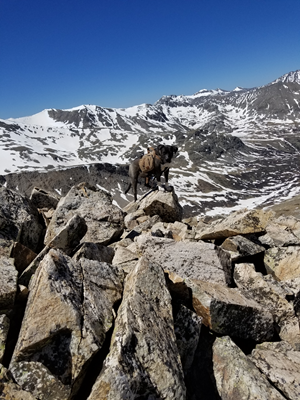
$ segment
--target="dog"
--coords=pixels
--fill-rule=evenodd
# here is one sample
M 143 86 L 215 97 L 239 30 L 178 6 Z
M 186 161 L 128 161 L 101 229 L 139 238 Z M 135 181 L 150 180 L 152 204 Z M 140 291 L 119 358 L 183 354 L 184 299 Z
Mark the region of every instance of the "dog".
M 164 175 L 166 185 L 168 182 L 169 170 L 169 166 L 165 165 L 171 163 L 173 156 L 178 152 L 178 148 L 176 146 L 166 145 L 159 145 L 154 149 L 155 155 L 153 158 L 153 168 L 147 172 L 141 170 L 140 162 L 141 158 L 135 159 L 129 166 L 129 176 L 131 180 L 127 188 L 124 193 L 127 194 L 131 187 L 133 188 L 134 202 L 136 202 L 137 198 L 137 185 L 139 176 L 145 178 L 146 186 L 150 187 L 149 180 L 152 176 L 159 182 L 162 174 Z M 152 152 L 148 148 L 148 153 Z

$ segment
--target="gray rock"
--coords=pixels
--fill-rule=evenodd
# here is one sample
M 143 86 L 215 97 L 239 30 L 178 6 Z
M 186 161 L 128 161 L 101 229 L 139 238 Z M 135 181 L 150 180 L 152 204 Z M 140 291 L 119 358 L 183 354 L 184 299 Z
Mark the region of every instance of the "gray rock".
M 1 316 L 0 314 L 0 363 L 2 363 L 3 358 L 5 350 L 6 345 L 6 341 L 8 332 L 10 325 L 10 321 L 8 317 L 6 315 L 2 314 Z
M 0 187 L 0 238 L 9 240 L 18 241 L 27 247 L 36 252 L 38 248 L 41 236 L 43 232 L 43 227 L 39 221 L 39 216 L 36 208 L 31 204 L 29 200 L 19 194 L 7 189 L 4 187 Z
M 282 226 L 282 229 L 290 231 L 296 236 L 300 239 L 300 220 L 295 217 L 296 216 L 288 215 L 281 215 L 281 216 L 273 220 L 275 224 Z
M 192 278 L 225 284 L 231 282 L 231 265 L 224 263 L 222 264 L 218 252 L 213 244 L 200 241 L 198 242 L 177 242 L 171 239 L 163 238 L 151 237 L 143 235 L 136 238 L 136 242 L 140 250 L 150 261 L 158 264 L 165 270 L 174 272 L 183 278 Z
M 244 295 L 253 299 L 272 314 L 276 323 L 281 328 L 279 334 L 282 340 L 285 340 L 297 347 L 300 347 L 300 337 L 299 324 L 297 319 L 295 316 L 293 305 L 288 302 L 285 297 L 279 294 L 276 285 L 269 280 L 265 280 L 262 274 L 256 272 L 252 264 L 238 264 L 235 266 L 234 279 L 238 287 L 242 290 Z
M 106 333 L 112 325 L 113 319 L 113 313 L 112 309 L 115 302 L 120 300 L 123 287 L 123 272 L 115 267 L 108 264 L 82 258 L 76 262 L 58 250 L 51 249 L 41 262 L 30 284 L 30 291 L 25 314 L 17 344 L 15 348 L 10 367 L 15 375 L 18 368 L 18 364 L 25 361 L 29 363 L 36 362 L 42 363 L 54 377 L 58 379 L 68 390 L 72 387 L 73 393 L 77 390 L 84 376 L 87 367 L 92 358 L 101 348 L 105 339 Z
M 140 224 L 134 226 L 134 228 L 130 231 L 124 231 L 123 235 L 122 236 L 122 240 L 134 240 L 135 237 L 139 236 L 139 235 L 148 231 L 149 232 L 153 226 L 157 223 L 161 221 L 161 218 L 157 215 L 155 215 L 151 217 L 147 217 L 147 220 Z
M 1 363 L 0 365 L 0 386 L 2 382 L 3 383 L 10 381 L 9 380 L 7 367 L 6 369 Z M 1 385 L 0 387 L 1 389 Z
M 182 223 L 184 223 L 192 227 L 197 225 L 199 221 L 199 217 L 195 216 L 191 216 L 193 217 L 190 217 L 182 219 Z
M 20 386 L 12 382 L 8 382 L 6 383 L 0 383 L 0 388 L 1 400 L 36 400 L 36 399 L 33 395 L 26 391 L 21 389 Z
M 229 337 L 217 338 L 213 346 L 213 356 L 214 374 L 218 390 L 222 400 L 284 400 L 285 398 L 269 383 L 267 379 L 256 367 L 250 360 L 233 342 Z
M 79 245 L 80 241 L 87 231 L 87 226 L 84 219 L 77 214 L 75 214 L 67 221 L 66 225 L 61 227 L 57 234 L 44 248 L 21 274 L 18 281 L 20 285 L 28 286 L 32 275 L 34 274 L 40 263 L 51 248 L 55 248 L 61 250 L 69 256 L 73 251 L 76 246 Z
M 183 377 L 183 372 L 177 347 L 173 324 L 171 297 L 165 285 L 165 280 L 163 271 L 160 267 L 150 263 L 145 258 L 141 258 L 136 267 L 127 277 L 125 283 L 123 300 L 119 308 L 109 354 L 105 360 L 103 369 L 92 390 L 88 400 L 100 399 L 115 400 L 140 398 L 155 399 L 185 399 L 186 393 Z
M 36 271 L 40 263 L 46 255 L 49 252 L 50 248 L 49 246 L 45 246 L 43 249 L 29 265 L 21 274 L 18 280 L 18 284 L 21 285 L 28 287 L 31 278 Z
M 235 261 L 241 258 L 255 255 L 261 253 L 265 251 L 264 247 L 254 243 L 248 239 L 240 235 L 238 235 L 228 238 L 223 242 L 221 246 L 223 250 L 229 251 L 232 261 Z
M 80 215 L 85 220 L 88 227 L 88 231 L 82 241 L 85 242 L 92 242 L 105 245 L 119 237 L 123 231 L 124 223 L 124 219 L 123 212 L 116 206 L 112 205 L 112 199 L 110 195 L 101 190 L 97 190 L 93 187 L 85 183 L 83 183 L 73 187 L 65 197 L 61 199 L 54 213 L 46 233 L 45 240 L 46 245 L 50 243 L 52 239 L 56 236 L 64 225 L 76 214 Z
M 55 209 L 53 208 L 49 209 L 40 209 L 39 211 L 42 216 L 46 227 L 48 227 L 55 211 Z
M 134 201 L 127 203 L 123 208 L 124 213 L 126 213 L 126 215 L 133 214 L 137 212 L 138 211 L 139 205 L 138 201 L 134 202 Z M 144 214 L 144 211 L 142 210 L 140 210 L 141 213 Z
M 275 343 L 264 343 L 256 347 L 252 352 L 251 359 L 260 371 L 265 374 L 269 381 L 285 395 L 289 400 L 298 400 L 300 397 L 300 351 L 295 351 L 283 342 Z
M 148 217 L 148 219 L 134 228 L 135 231 L 139 233 L 141 233 L 144 231 L 150 230 L 155 224 L 161 221 L 161 219 L 159 215 L 154 215 L 150 217 Z
M 37 254 L 25 246 L 18 242 L 14 242 L 14 244 L 11 252 L 11 256 L 14 260 L 14 264 L 19 274 L 20 274 L 29 266 L 32 261 L 36 258 Z
M 34 187 L 31 193 L 30 198 L 30 199 L 35 206 L 36 207 L 40 209 L 49 209 L 53 208 L 54 209 L 56 208 L 59 201 L 59 199 L 52 194 L 49 193 L 44 190 Z
M 76 262 L 77 261 L 82 258 L 86 258 L 86 259 L 109 263 L 110 265 L 112 262 L 113 258 L 115 254 L 115 250 L 113 248 L 101 245 L 102 244 L 94 243 L 90 243 L 84 242 L 86 243 L 83 243 L 79 250 L 74 254 L 73 258 Z
M 74 214 L 67 222 L 65 226 L 63 226 L 53 239 L 48 243 L 49 248 L 54 248 L 59 249 L 63 251 L 68 255 L 72 254 L 73 249 L 78 246 L 81 240 L 85 235 L 87 231 L 87 225 L 84 218 L 77 214 Z
M 14 241 L 12 240 L 8 240 L 0 238 L 0 256 L 4 256 L 8 258 L 11 256 L 12 249 L 14 244 Z
M 178 221 L 173 222 L 175 223 L 166 223 L 160 222 L 156 224 L 152 227 L 151 232 L 153 236 L 158 236 L 154 233 L 158 230 L 162 232 L 162 237 L 167 237 L 172 238 L 177 241 L 178 241 L 189 238 L 190 237 L 187 233 L 188 229 L 187 225 Z
M 151 233 L 154 237 L 157 230 L 161 232 L 161 237 L 167 237 L 168 233 L 169 235 L 170 229 L 168 228 L 170 225 L 174 225 L 171 223 L 159 222 L 155 224 L 154 224 L 151 229 Z
M 170 222 L 181 221 L 183 213 L 183 209 L 179 203 L 176 195 L 174 192 L 170 192 L 154 191 L 142 199 L 138 200 L 138 210 L 143 210 L 145 214 L 150 216 L 159 215 L 162 221 L 166 222 Z
M 282 297 L 288 299 L 286 298 L 291 298 L 295 295 L 297 294 L 297 290 L 300 290 L 300 276 L 298 279 L 298 284 L 296 284 L 297 279 L 293 280 L 281 281 L 276 280 L 271 274 L 266 274 L 268 275 L 264 275 L 264 280 L 272 286 L 273 290 L 274 290 Z
M 174 273 L 169 271 L 165 271 L 166 283 L 172 297 L 174 312 L 175 313 L 179 306 L 184 305 L 190 309 L 192 308 L 192 302 L 191 291 L 187 285 L 185 280 L 178 275 Z
M 105 339 L 105 335 L 111 327 L 114 321 L 114 315 L 113 306 L 122 299 L 124 274 L 122 269 L 107 263 L 82 258 L 78 261 L 83 273 L 83 308 L 82 310 L 84 323 L 82 331 L 82 340 L 80 352 L 84 358 L 95 351 L 95 343 L 100 349 Z
M 141 209 L 138 210 L 134 212 L 130 213 L 129 213 L 125 216 L 124 221 L 124 225 L 125 223 L 126 228 L 128 228 L 128 224 L 132 221 L 135 221 L 137 218 L 142 216 L 145 215 L 144 211 Z
M 298 278 L 300 277 L 300 247 L 288 246 L 289 247 L 280 248 L 276 247 L 268 249 L 265 254 L 264 261 L 265 266 L 268 273 L 272 274 L 277 280 L 284 280 L 282 281 Z
M 300 246 L 300 239 L 287 227 L 271 222 L 266 227 L 266 234 L 258 238 L 263 245 L 267 245 L 271 247 L 284 247 L 296 245 Z
M 280 328 L 279 335 L 281 339 L 286 341 L 292 345 L 294 349 L 295 350 L 300 351 L 300 337 L 299 322 L 299 318 L 296 317 L 298 316 L 294 316 L 294 317 L 280 322 L 279 327 L 280 325 Z
M 115 252 L 118 247 L 128 247 L 132 244 L 134 243 L 132 239 L 126 238 L 127 239 L 122 239 L 109 245 L 108 247 L 114 249 Z
M 273 214 L 272 212 L 268 212 L 261 210 L 249 210 L 245 209 L 247 210 L 242 210 L 232 213 L 227 217 L 222 220 L 218 220 L 214 222 L 208 226 L 200 227 L 196 232 L 196 240 L 219 239 L 225 239 L 232 236 L 249 234 L 252 233 L 261 233 L 265 232 L 266 225 Z
M 120 266 L 127 273 L 129 273 L 136 265 L 138 261 L 139 257 L 137 254 L 124 247 L 119 246 L 121 247 L 117 247 L 115 255 L 112 261 L 112 264 Z
M 30 362 L 22 361 L 10 368 L 10 371 L 16 382 L 24 391 L 29 392 L 35 397 L 42 400 L 65 400 L 69 399 L 71 389 L 62 384 L 58 378 L 54 377 L 46 367 L 41 362 Z
M 243 263 L 235 265 L 234 276 L 235 282 L 240 289 L 242 289 L 244 294 L 252 298 L 264 307 L 268 309 L 274 316 L 276 322 L 280 322 L 280 321 L 294 316 L 294 311 L 292 305 L 274 289 L 270 280 L 265 280 L 262 274 L 256 272 L 252 264 Z
M 282 286 L 283 285 L 285 290 L 288 291 L 288 295 L 290 296 L 294 295 L 296 298 L 299 294 L 300 288 L 300 277 L 292 279 L 290 279 L 279 282 Z
M 185 307 L 186 306 L 181 305 L 176 315 L 174 322 L 175 333 L 176 337 L 178 350 L 180 354 L 183 370 L 186 376 L 193 362 L 196 349 L 197 349 L 201 328 L 202 322 L 202 318 L 192 311 Z
M 0 314 L 5 314 L 11 312 L 13 308 L 17 291 L 17 277 L 18 273 L 16 269 L 13 264 L 13 259 L 2 256 L 0 256 L 0 283 L 1 281 L 0 288 Z
M 243 339 L 250 339 L 259 342 L 271 339 L 274 333 L 273 318 L 269 311 L 265 310 L 256 302 L 243 296 L 237 289 L 228 288 L 219 284 L 215 283 L 186 279 L 186 285 L 192 289 L 193 307 L 197 314 L 203 318 L 203 324 L 216 333 Z

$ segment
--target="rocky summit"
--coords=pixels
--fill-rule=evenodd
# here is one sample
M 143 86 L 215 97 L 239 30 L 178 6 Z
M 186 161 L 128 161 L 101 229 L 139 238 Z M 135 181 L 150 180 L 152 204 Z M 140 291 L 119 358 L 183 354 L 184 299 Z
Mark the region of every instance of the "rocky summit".
M 300 398 L 300 255 L 300 219 L 291 212 L 285 214 L 285 206 L 266 209 L 242 209 L 215 220 L 202 215 L 185 218 L 176 192 L 153 191 L 135 203 L 127 203 L 122 209 L 114 203 L 112 195 L 88 182 L 82 182 L 73 186 L 58 199 L 44 188 L 34 188 L 28 197 L 2 186 L 0 191 L 0 398 L 11 400 L 126 400 L 135 399 L 160 400 L 237 400 L 296 400 Z

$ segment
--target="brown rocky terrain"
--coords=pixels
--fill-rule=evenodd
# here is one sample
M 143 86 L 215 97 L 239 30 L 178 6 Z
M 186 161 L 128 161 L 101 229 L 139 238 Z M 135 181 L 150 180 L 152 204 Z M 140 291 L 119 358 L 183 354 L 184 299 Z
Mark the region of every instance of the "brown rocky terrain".
M 284 399 L 295 400 L 300 398 L 300 327 L 300 218 L 297 199 L 267 210 L 244 209 L 213 221 L 202 216 L 185 218 L 175 192 L 153 191 L 135 203 L 129 203 L 122 209 L 114 204 L 109 193 L 86 183 L 79 183 L 64 192 L 60 199 L 42 187 L 25 196 L 6 187 L 0 189 L 0 398 L 25 400 L 164 399 L 214 400 L 245 399 Z

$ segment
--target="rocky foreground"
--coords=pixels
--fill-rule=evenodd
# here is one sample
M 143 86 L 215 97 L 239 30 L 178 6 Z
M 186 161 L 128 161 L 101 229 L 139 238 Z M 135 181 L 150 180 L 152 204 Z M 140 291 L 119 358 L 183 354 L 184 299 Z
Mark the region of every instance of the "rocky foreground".
M 123 211 L 113 204 L 110 194 L 83 183 L 75 186 L 60 200 L 40 189 L 34 189 L 29 199 L 4 187 L 0 189 L 0 399 L 94 400 L 99 399 L 168 399 L 173 400 L 286 399 L 295 400 L 300 398 L 300 221 L 292 216 L 277 217 L 273 211 L 244 210 L 214 221 L 194 217 L 182 221 L 182 209 L 175 193 L 154 192 L 135 203 L 129 203 Z

